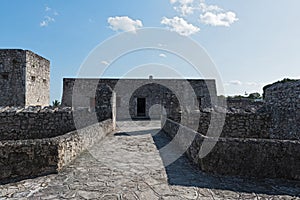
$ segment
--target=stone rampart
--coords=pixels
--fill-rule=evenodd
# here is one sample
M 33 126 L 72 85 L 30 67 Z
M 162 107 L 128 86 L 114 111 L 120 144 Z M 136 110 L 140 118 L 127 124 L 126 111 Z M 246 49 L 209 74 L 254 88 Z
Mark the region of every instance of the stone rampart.
M 270 120 L 270 115 L 266 113 L 246 112 L 233 113 L 227 112 L 225 115 L 225 120 L 224 125 L 222 129 L 221 137 L 242 138 L 263 138 L 267 139 L 270 138 L 269 131 L 271 121 Z M 193 114 L 189 114 L 189 118 L 185 119 L 185 123 L 180 123 L 190 127 L 195 127 L 194 129 L 203 135 L 207 135 L 207 133 L 211 120 L 212 114 L 214 121 L 213 123 L 218 124 L 222 124 L 222 116 L 225 114 L 223 113 L 212 111 L 210 112 L 200 112 Z M 168 118 L 174 121 L 179 122 L 170 118 Z M 196 119 L 200 119 L 197 121 Z M 195 123 L 200 122 L 197 124 Z
M 5 183 L 10 181 L 14 181 L 26 178 L 30 178 L 51 173 L 55 173 L 62 169 L 66 165 L 76 158 L 82 151 L 87 149 L 107 135 L 110 132 L 114 129 L 113 120 L 109 119 L 82 129 L 73 131 L 63 135 L 51 138 L 28 140 L 10 140 L 0 141 L 0 183 Z
M 276 139 L 283 139 L 300 140 L 300 80 L 291 80 L 293 81 L 275 83 L 271 85 L 265 86 L 264 90 L 264 94 L 267 107 L 268 111 L 271 115 L 272 122 L 271 120 L 272 125 L 270 129 L 270 137 Z
M 71 131 L 85 127 L 96 123 L 103 120 L 108 119 L 108 117 L 99 119 L 97 119 L 95 112 L 90 112 L 87 108 L 79 109 L 74 111 L 70 108 L 52 108 L 48 109 L 46 108 L 42 109 L 39 107 L 30 107 L 26 109 L 22 108 L 7 107 L 0 109 L 0 140 L 13 140 L 36 139 L 49 138 L 59 136 Z
M 196 136 L 186 152 L 186 154 L 192 162 L 196 164 L 200 169 L 206 172 L 227 175 L 232 175 L 262 178 L 280 178 L 300 180 L 300 158 L 299 154 L 300 150 L 300 141 L 265 139 L 241 138 L 218 138 L 220 139 L 205 136 L 179 124 L 169 119 L 165 119 L 166 121 L 163 130 L 169 137 L 174 138 L 180 126 L 181 126 L 186 134 L 192 134 Z M 208 143 L 213 142 L 217 142 L 216 145 L 210 153 L 205 158 L 200 158 L 199 151 L 204 140 L 207 139 Z M 182 147 L 189 142 L 184 139 L 190 137 L 180 137 L 180 141 L 177 145 Z

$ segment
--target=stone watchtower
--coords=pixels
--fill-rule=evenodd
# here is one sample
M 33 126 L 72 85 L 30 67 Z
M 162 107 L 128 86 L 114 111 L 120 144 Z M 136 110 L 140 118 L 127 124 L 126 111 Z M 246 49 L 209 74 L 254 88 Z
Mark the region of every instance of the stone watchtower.
M 20 106 L 24 107 L 29 106 L 45 106 L 49 105 L 50 81 L 50 61 L 28 50 L 14 49 L 0 49 L 0 106 Z

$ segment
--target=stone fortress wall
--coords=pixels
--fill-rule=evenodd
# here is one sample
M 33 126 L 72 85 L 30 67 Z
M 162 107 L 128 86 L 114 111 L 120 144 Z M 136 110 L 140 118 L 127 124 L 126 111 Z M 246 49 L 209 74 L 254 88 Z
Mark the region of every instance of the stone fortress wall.
M 88 109 L 84 109 L 73 111 L 70 107 L 60 108 L 45 108 L 41 109 L 40 107 L 16 108 L 12 107 L 12 108 L 7 107 L 0 110 L 0 140 L 17 140 L 38 139 L 49 138 L 54 137 L 94 124 L 98 122 L 96 115 L 93 115 L 93 113 L 88 111 Z M 76 115 L 78 123 L 76 123 L 73 115 Z M 103 119 L 98 121 L 103 121 Z
M 270 138 L 284 138 L 291 139 L 300 140 L 300 80 L 296 81 L 292 81 L 284 83 L 277 83 L 264 87 L 265 99 L 268 111 L 271 115 L 271 122 L 272 126 L 270 130 Z
M 103 139 L 106 135 L 114 130 L 114 126 L 111 118 L 103 121 L 83 128 L 78 130 L 71 131 L 55 137 L 38 139 L 16 140 L 6 140 L 0 141 L 0 184 L 34 177 L 58 172 L 65 166 L 74 160 L 82 151 L 86 150 Z
M 180 96 L 188 89 L 181 84 L 186 80 L 149 79 L 64 79 L 63 89 L 62 108 L 40 107 L 35 105 L 47 106 L 49 102 L 49 61 L 29 51 L 19 50 L 0 50 L 0 102 L 8 106 L 19 106 L 23 107 L 0 107 L 0 182 L 56 172 L 71 161 L 82 151 L 104 137 L 115 128 L 116 116 L 120 120 L 126 116 L 120 108 L 128 103 L 130 117 L 137 118 L 137 98 L 145 98 L 145 117 L 160 117 L 162 109 L 151 111 L 153 105 L 159 104 L 166 110 L 166 123 L 163 129 L 172 139 L 175 135 L 182 119 L 188 125 L 184 128 L 187 134 L 196 134 L 196 138 L 186 153 L 191 160 L 204 171 L 228 175 L 235 175 L 274 178 L 300 179 L 299 134 L 300 122 L 299 117 L 300 81 L 284 83 L 276 83 L 265 88 L 265 104 L 258 103 L 255 107 L 244 108 L 244 102 L 235 106 L 229 105 L 229 109 L 214 105 L 218 98 L 214 80 L 188 80 L 196 95 L 195 100 L 186 94 L 183 100 L 191 104 L 186 107 L 181 107 L 178 99 L 171 89 L 162 85 L 169 85 L 177 89 Z M 210 121 L 211 115 L 216 115 L 218 120 L 223 114 L 227 114 L 221 136 L 215 148 L 207 157 L 200 159 L 198 153 L 203 140 L 207 138 L 213 142 L 217 138 L 208 138 L 206 134 Z M 142 84 L 144 86 L 136 88 L 131 96 L 126 90 L 114 91 L 117 84 L 126 87 Z M 73 100 L 73 92 L 75 80 L 78 84 L 76 89 L 79 95 Z M 196 132 L 192 132 L 189 127 L 199 126 Z M 195 116 L 199 118 L 199 124 L 196 124 Z M 185 138 L 181 138 L 181 143 L 186 143 Z M 129 103 L 124 101 L 129 98 Z
M 241 111 L 237 113 L 229 113 L 231 112 L 226 113 L 225 122 L 222 130 L 221 137 L 232 138 L 263 138 L 267 139 L 270 138 L 269 130 L 271 125 L 270 122 L 270 115 L 266 113 L 246 112 Z M 198 132 L 204 135 L 206 135 L 211 119 L 211 115 L 215 115 L 218 123 L 220 123 L 221 119 L 221 114 L 217 113 L 208 112 L 200 113 L 200 119 L 198 128 Z
M 138 117 L 137 108 L 137 98 L 146 98 L 146 109 L 145 118 L 150 118 L 150 108 L 154 105 L 158 104 L 164 107 L 167 112 L 172 116 L 181 111 L 178 100 L 174 95 L 178 95 L 184 97 L 183 101 L 190 101 L 193 107 L 199 109 L 203 109 L 212 105 L 212 100 L 217 100 L 217 94 L 215 80 L 191 79 L 186 80 L 180 79 L 100 79 L 75 79 L 65 78 L 63 81 L 63 87 L 62 106 L 74 106 L 72 101 L 74 100 L 73 94 L 74 94 L 73 90 L 77 90 L 76 94 L 81 94 L 75 97 L 76 99 L 77 107 L 91 107 L 95 106 L 90 103 L 94 101 L 97 102 L 103 95 L 95 95 L 106 85 L 116 92 L 117 105 L 117 117 L 119 120 L 128 119 L 128 114 L 126 113 L 129 109 L 130 117 L 134 118 Z M 184 93 L 189 89 L 182 83 L 188 83 L 195 93 L 195 99 L 192 99 Z M 153 118 L 160 118 L 161 110 L 154 110 L 154 113 L 151 113 Z M 135 91 L 133 88 L 137 85 L 142 87 L 137 87 Z M 178 94 L 173 94 L 175 89 Z M 128 90 L 133 93 L 129 95 Z M 115 91 L 115 86 L 119 89 Z M 129 100 L 129 106 L 127 105 Z
M 26 53 L 21 50 L 0 50 L 0 87 L 1 91 L 0 96 L 0 104 L 3 106 L 23 106 L 26 104 L 25 99 L 25 67 L 24 63 L 26 63 Z
M 212 173 L 227 175 L 233 175 L 263 178 L 280 178 L 300 180 L 300 159 L 299 155 L 300 147 L 300 140 L 299 142 L 300 130 L 299 118 L 300 104 L 300 80 L 296 81 L 283 83 L 277 83 L 267 86 L 264 91 L 265 101 L 265 105 L 255 112 L 250 112 L 231 113 L 226 110 L 226 121 L 220 138 L 209 137 L 205 136 L 210 118 L 206 115 L 216 114 L 223 110 L 214 110 L 209 113 L 201 114 L 200 126 L 197 132 L 188 127 L 195 127 L 195 124 L 184 126 L 168 118 L 164 119 L 166 122 L 163 129 L 168 136 L 172 138 L 176 136 L 179 127 L 182 127 L 186 134 L 191 134 L 196 136 L 186 152 L 186 154 L 192 162 L 196 164 L 201 170 Z M 199 152 L 205 138 L 209 143 L 218 142 L 213 149 L 206 157 L 201 158 Z M 177 145 L 182 147 L 189 141 L 185 141 L 187 137 L 180 137 L 180 141 Z
M 73 161 L 79 154 L 101 140 L 109 133 L 115 129 L 114 106 L 111 106 L 112 102 L 109 101 L 101 105 L 107 112 L 111 113 L 98 118 L 95 112 L 91 112 L 87 109 L 80 109 L 74 110 L 69 107 L 60 108 L 44 107 L 45 108 L 31 106 L 27 108 L 5 107 L 0 109 L 0 184 L 3 183 L 20 180 L 26 178 L 31 178 L 42 175 L 52 173 L 57 173 L 66 165 Z
M 45 106 L 49 105 L 50 96 L 50 62 L 46 59 L 28 50 L 14 49 L 0 49 L 0 87 L 1 91 L 0 96 L 0 106 L 28 106 L 32 105 L 37 106 Z
M 177 147 L 182 148 L 190 142 L 185 139 L 187 138 L 192 138 L 184 136 L 187 135 L 195 136 L 193 141 L 185 153 L 190 160 L 202 171 L 215 174 L 252 177 L 259 178 L 279 178 L 300 180 L 300 160 L 299 156 L 300 146 L 300 141 L 296 140 L 281 140 L 252 138 L 242 138 L 224 137 L 218 138 L 208 137 L 176 122 L 167 118 L 163 128 L 164 132 L 171 138 L 175 137 L 180 126 L 183 130 L 185 135 L 181 137 L 176 144 Z M 206 140 L 206 145 L 208 145 L 217 142 L 212 151 L 208 155 L 201 159 L 199 152 L 202 146 L 204 140 Z
M 0 183 L 5 183 L 9 181 L 35 177 L 43 174 L 56 173 L 73 160 L 83 151 L 90 147 L 115 129 L 115 121 L 111 118 L 104 118 L 98 119 L 94 112 L 91 112 L 86 109 L 74 110 L 70 108 L 47 108 L 33 107 L 23 108 L 7 107 L 0 110 Z
M 45 106 L 49 105 L 50 99 L 50 61 L 30 51 L 26 51 L 26 79 L 25 83 L 26 93 L 26 102 L 25 106 L 36 105 Z

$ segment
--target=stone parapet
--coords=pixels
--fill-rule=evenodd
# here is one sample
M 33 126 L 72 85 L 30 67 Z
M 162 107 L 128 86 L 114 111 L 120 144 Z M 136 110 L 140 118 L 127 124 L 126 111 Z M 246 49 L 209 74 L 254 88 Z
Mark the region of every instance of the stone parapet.
M 300 149 L 300 141 L 265 139 L 241 138 L 218 138 L 220 139 L 205 136 L 179 124 L 169 119 L 165 119 L 166 121 L 163 130 L 169 137 L 174 138 L 180 126 L 184 130 L 185 134 L 192 134 L 196 136 L 186 152 L 187 157 L 202 170 L 206 172 L 225 175 L 233 175 L 260 178 L 282 178 L 287 179 L 300 180 L 300 159 L 299 155 Z M 216 145 L 210 153 L 205 158 L 200 158 L 199 151 L 203 143 L 204 139 L 206 139 L 208 143 L 213 142 L 217 142 Z M 181 147 L 190 142 L 188 141 L 184 141 L 185 137 L 181 137 L 180 143 L 176 145 Z
M 100 140 L 113 130 L 114 125 L 111 119 L 109 119 L 102 122 L 86 127 L 82 129 L 73 131 L 63 135 L 51 138 L 38 139 L 32 140 L 12 140 L 0 141 L 0 183 L 4 183 L 12 181 L 15 181 L 26 178 L 30 178 L 51 173 L 56 173 L 72 161 L 83 151 L 87 149 Z

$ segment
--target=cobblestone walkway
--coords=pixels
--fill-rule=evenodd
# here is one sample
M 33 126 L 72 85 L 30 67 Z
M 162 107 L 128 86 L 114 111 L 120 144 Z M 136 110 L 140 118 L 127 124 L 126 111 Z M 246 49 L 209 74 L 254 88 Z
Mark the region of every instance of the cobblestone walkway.
M 188 160 L 183 156 L 172 164 L 165 168 L 161 159 L 158 149 L 165 145 L 169 142 L 168 138 L 161 132 L 155 135 L 153 134 L 158 132 L 158 123 L 154 123 L 147 126 L 146 122 L 139 122 L 140 128 L 135 128 L 132 124 L 124 123 L 118 124 L 122 127 L 122 132 L 112 133 L 103 141 L 81 155 L 69 166 L 60 173 L 0 186 L 0 199 L 125 199 L 139 199 L 143 200 L 168 199 L 209 199 L 213 200 L 220 199 L 300 199 L 300 182 L 295 182 L 266 180 L 258 182 L 232 177 L 222 177 L 209 175 L 199 171 L 189 164 Z

